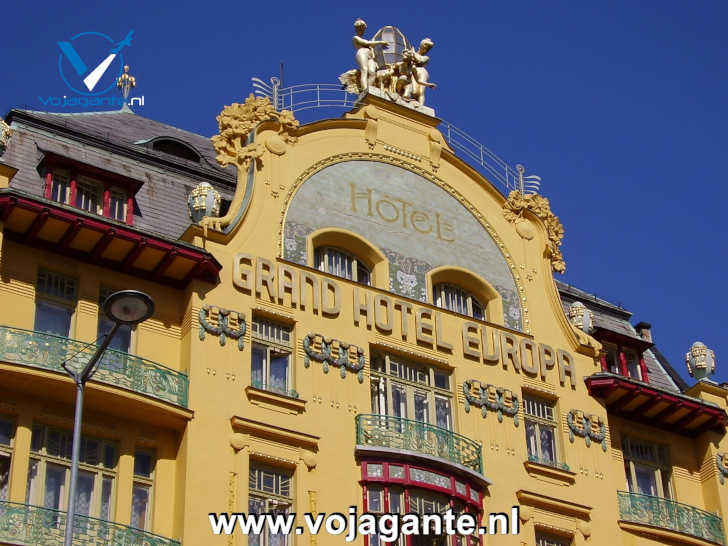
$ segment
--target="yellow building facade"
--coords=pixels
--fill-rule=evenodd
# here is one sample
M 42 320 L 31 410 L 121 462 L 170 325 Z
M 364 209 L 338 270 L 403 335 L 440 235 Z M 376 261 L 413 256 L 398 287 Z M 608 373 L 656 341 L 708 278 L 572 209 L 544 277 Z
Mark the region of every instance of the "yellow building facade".
M 119 337 L 86 390 L 76 528 L 78 544 L 197 544 L 324 545 L 344 543 L 346 534 L 310 533 L 302 514 L 418 513 L 469 512 L 496 535 L 401 537 L 400 545 L 502 544 L 506 545 L 723 544 L 728 495 L 726 389 L 706 379 L 688 388 L 655 348 L 646 324 L 633 328 L 625 311 L 553 279 L 565 266 L 559 248 L 564 230 L 544 197 L 517 191 L 505 195 L 454 152 L 429 113 L 369 93 L 345 116 L 300 126 L 293 115 L 255 97 L 224 108 L 212 144 L 128 112 L 78 116 L 11 111 L 0 176 L 1 259 L 0 400 L 0 544 L 61 544 L 67 504 L 74 388 L 60 364 L 81 365 L 107 324 L 99 305 L 110 291 L 129 288 L 147 292 L 156 303 L 155 316 Z M 209 513 L 296 513 L 301 532 L 283 536 L 214 533 Z M 122 138 L 126 130 L 140 133 L 125 144 L 103 136 L 104 128 Z M 384 544 L 382 537 L 357 535 L 354 544 Z M 713 362 L 707 349 L 696 348 L 696 362 Z M 176 222 L 177 233 L 159 227 Z

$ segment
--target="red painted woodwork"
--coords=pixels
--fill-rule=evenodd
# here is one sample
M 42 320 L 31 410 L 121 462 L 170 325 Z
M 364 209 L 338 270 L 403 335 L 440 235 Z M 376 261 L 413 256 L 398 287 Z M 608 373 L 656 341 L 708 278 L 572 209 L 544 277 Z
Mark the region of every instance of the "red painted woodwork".
M 77 177 L 76 173 L 72 170 L 71 175 L 69 195 L 69 200 L 68 204 L 72 206 L 76 206 L 77 198 Z
M 126 217 L 126 223 L 129 225 L 133 225 L 134 211 L 134 200 L 132 196 L 128 196 L 127 200 Z
M 44 195 L 45 198 L 51 200 L 52 198 L 52 186 L 53 174 L 51 170 L 48 170 L 45 176 Z
M 105 186 L 103 194 L 103 216 L 108 217 L 110 216 L 110 190 L 108 186 Z

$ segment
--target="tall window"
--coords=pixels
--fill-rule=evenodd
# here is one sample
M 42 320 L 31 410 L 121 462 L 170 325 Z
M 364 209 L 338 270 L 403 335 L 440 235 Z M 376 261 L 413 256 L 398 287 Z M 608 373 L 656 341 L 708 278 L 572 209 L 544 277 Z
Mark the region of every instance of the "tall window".
M 114 189 L 109 191 L 109 217 L 119 221 L 126 221 L 126 212 L 127 200 L 125 192 L 115 189 Z
M 14 426 L 13 422 L 5 418 L 0 418 L 0 501 L 7 500 L 9 492 L 9 483 L 12 454 L 12 445 L 14 433 Z
M 72 437 L 71 431 L 61 430 L 44 425 L 35 425 L 33 429 L 26 495 L 26 503 L 56 510 L 66 510 L 70 472 Z M 77 514 L 109 520 L 111 515 L 114 483 L 116 478 L 118 453 L 114 442 L 83 436 L 81 440 L 80 460 L 75 502 Z
M 253 317 L 251 337 L 253 341 L 251 369 L 251 383 L 253 387 L 288 395 L 291 389 L 291 355 L 293 348 L 292 327 L 260 318 Z
M 251 460 L 249 476 L 249 506 L 248 513 L 253 514 L 288 514 L 292 508 L 292 473 L 284 469 L 264 465 Z M 248 541 L 249 546 L 287 546 L 289 542 L 287 535 L 279 534 L 272 534 L 267 528 L 262 534 L 257 535 L 249 534 Z
M 76 280 L 66 276 L 39 269 L 36 287 L 36 308 L 34 330 L 66 337 L 69 336 L 72 316 L 76 305 L 77 289 Z
M 372 409 L 374 413 L 408 419 L 426 423 L 430 423 L 449 430 L 453 430 L 452 407 L 452 394 L 450 388 L 450 375 L 446 372 L 433 367 L 411 362 L 394 355 L 373 352 L 371 359 L 372 372 L 371 379 Z
M 70 180 L 68 175 L 59 171 L 54 171 L 52 175 L 51 190 L 51 200 L 66 204 L 68 202 L 70 189 Z
M 151 526 L 151 516 L 153 477 L 155 458 L 153 454 L 146 450 L 136 450 L 134 458 L 134 478 L 132 492 L 131 526 L 139 529 L 148 530 Z
M 667 447 L 653 444 L 634 438 L 623 438 L 624 463 L 628 489 L 630 492 L 673 499 L 671 483 L 671 469 Z
M 103 191 L 100 184 L 89 179 L 81 179 L 77 182 L 76 197 L 76 202 L 72 204 L 78 208 L 96 214 L 103 214 Z
M 105 315 L 102 306 L 107 297 L 117 290 L 102 286 L 100 291 L 99 302 L 99 312 L 97 332 L 98 339 L 103 335 L 108 333 L 113 327 L 115 323 Z M 121 352 L 128 353 L 131 347 L 132 326 L 127 325 L 121 325 L 112 339 L 109 345 L 110 348 Z M 103 360 L 108 361 L 106 354 Z
M 527 447 L 529 459 L 538 462 L 554 466 L 557 464 L 556 425 L 555 411 L 553 402 L 542 399 L 524 395 L 524 409 Z
M 332 247 L 322 247 L 315 250 L 315 264 L 319 270 L 366 285 L 371 285 L 371 275 L 369 269 L 363 262 L 354 256 L 339 249 Z
M 564 537 L 537 531 L 536 534 L 536 546 L 569 546 L 572 544 L 572 540 Z
M 434 286 L 433 291 L 433 302 L 438 307 L 446 309 L 481 320 L 485 320 L 485 306 L 469 292 L 455 285 L 445 283 L 441 283 Z
M 639 380 L 643 380 L 640 365 L 640 355 L 635 351 L 631 349 L 617 346 L 617 345 L 606 342 L 602 345 L 604 345 L 605 356 L 608 370 L 613 373 L 622 375 L 621 355 L 624 355 L 627 366 L 627 376 Z

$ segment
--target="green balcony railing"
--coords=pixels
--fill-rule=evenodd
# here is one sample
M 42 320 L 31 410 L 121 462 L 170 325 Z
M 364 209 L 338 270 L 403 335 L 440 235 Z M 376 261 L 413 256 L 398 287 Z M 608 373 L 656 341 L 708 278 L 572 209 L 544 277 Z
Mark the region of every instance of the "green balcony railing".
M 465 466 L 482 474 L 482 448 L 480 444 L 464 436 L 444 428 L 421 422 L 392 416 L 365 414 L 356 415 L 356 437 L 358 445 L 367 445 L 413 451 L 442 458 Z
M 66 519 L 65 512 L 25 504 L 0 501 L 0 542 L 26 546 L 59 546 L 63 544 Z M 74 519 L 74 544 L 81 546 L 180 546 L 181 542 L 135 528 L 91 517 L 76 515 Z
M 184 374 L 143 358 L 107 348 L 100 362 L 94 380 L 131 390 L 181 406 L 186 407 L 188 399 L 188 377 Z M 0 360 L 60 372 L 66 374 L 61 365 L 65 360 L 69 367 L 76 370 L 82 369 L 95 350 L 95 345 L 55 335 L 0 325 Z
M 620 518 L 625 521 L 634 522 L 676 531 L 711 541 L 721 545 L 725 544 L 722 519 L 718 515 L 707 512 L 686 504 L 663 498 L 654 496 L 618 491 Z

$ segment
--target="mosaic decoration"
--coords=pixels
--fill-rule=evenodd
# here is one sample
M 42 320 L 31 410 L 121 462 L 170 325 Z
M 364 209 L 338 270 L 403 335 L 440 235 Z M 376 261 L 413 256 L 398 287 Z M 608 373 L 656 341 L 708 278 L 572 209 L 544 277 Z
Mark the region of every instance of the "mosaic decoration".
M 450 479 L 447 477 L 427 470 L 415 468 L 410 468 L 410 479 L 417 482 L 425 483 L 447 489 L 451 487 Z
M 341 229 L 359 234 L 385 255 L 389 264 L 388 288 L 396 294 L 424 302 L 429 301 L 426 279 L 429 271 L 442 266 L 462 267 L 487 280 L 502 298 L 505 327 L 524 332 L 525 294 L 519 289 L 510 254 L 478 211 L 469 210 L 467 200 L 444 182 L 432 181 L 409 169 L 374 160 L 348 160 L 329 165 L 315 172 L 297 188 L 285 215 L 282 232 L 282 250 L 285 259 L 308 266 L 307 244 L 310 234 L 321 229 Z
M 359 347 L 326 337 L 320 334 L 310 333 L 303 338 L 303 347 L 305 352 L 304 365 L 308 369 L 311 359 L 323 364 L 323 369 L 324 373 L 328 373 L 330 364 L 340 368 L 340 376 L 345 379 L 347 370 L 356 373 L 359 383 L 364 383 L 363 371 L 365 364 L 365 357 L 363 349 Z M 332 350 L 335 344 L 339 344 L 338 356 L 334 359 Z M 356 352 L 356 359 L 353 363 L 349 355 L 352 349 Z M 320 345 L 320 350 L 316 349 Z
M 569 436 L 570 442 L 575 442 L 575 436 L 584 437 L 588 448 L 593 440 L 601 444 L 602 450 L 607 452 L 606 431 L 606 424 L 602 418 L 592 414 L 585 413 L 575 409 L 571 409 L 567 414 L 567 423 L 570 431 Z M 577 416 L 581 414 L 583 418 L 583 422 L 579 425 Z M 598 427 L 598 432 L 595 432 L 594 427 L 595 423 Z
M 205 304 L 199 311 L 199 320 L 200 324 L 199 339 L 204 340 L 206 336 L 206 332 L 219 337 L 219 342 L 221 346 L 225 346 L 227 337 L 237 340 L 238 349 L 242 351 L 244 348 L 244 335 L 246 331 L 246 323 L 244 314 L 242 313 Z M 231 318 L 236 321 L 238 325 L 238 329 L 233 329 L 230 325 Z M 217 322 L 217 326 L 213 325 Z
M 728 453 L 718 453 L 716 456 L 716 464 L 720 474 L 719 478 L 721 484 L 725 483 L 725 479 L 728 478 L 728 467 L 726 464 L 726 458 L 728 457 Z
M 463 382 L 463 393 L 465 397 L 464 407 L 466 412 L 469 412 L 471 406 L 480 407 L 482 416 L 486 418 L 488 410 L 495 411 L 499 422 L 503 422 L 503 415 L 512 416 L 516 428 L 519 424 L 518 412 L 520 405 L 519 397 L 509 390 L 489 384 L 481 384 L 478 380 L 470 379 Z M 477 385 L 478 395 L 474 397 L 472 390 L 474 385 Z M 507 398 L 512 402 L 509 406 L 506 402 Z M 494 394 L 494 400 L 491 401 L 491 394 Z

